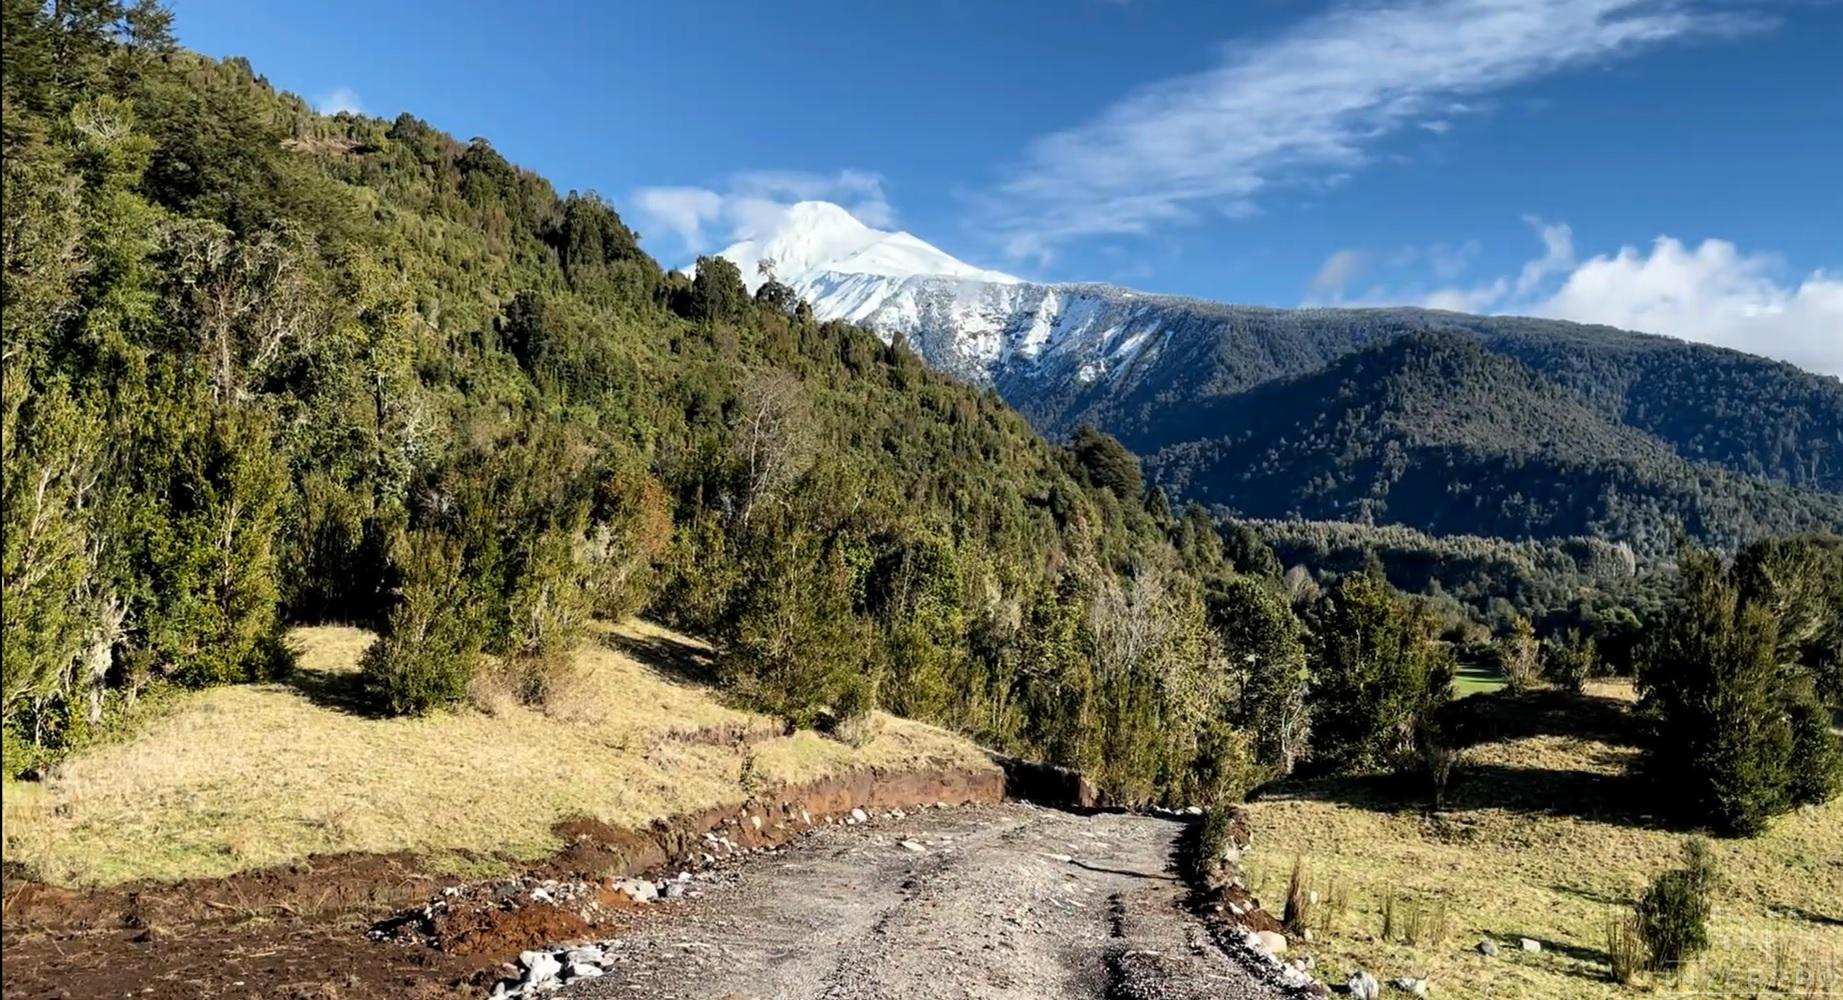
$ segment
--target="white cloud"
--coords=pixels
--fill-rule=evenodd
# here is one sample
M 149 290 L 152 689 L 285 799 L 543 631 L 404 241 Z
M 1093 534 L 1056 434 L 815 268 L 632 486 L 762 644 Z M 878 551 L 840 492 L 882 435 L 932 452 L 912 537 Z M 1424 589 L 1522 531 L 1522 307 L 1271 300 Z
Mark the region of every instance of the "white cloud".
M 761 233 L 777 224 L 790 204 L 807 200 L 825 200 L 840 204 L 866 225 L 885 229 L 894 223 L 895 213 L 884 193 L 880 174 L 847 168 L 831 175 L 794 171 L 751 171 L 732 175 L 719 190 L 700 187 L 646 187 L 631 195 L 643 232 L 658 228 L 674 235 L 687 255 L 693 255 Z
M 1333 301 L 1339 299 L 1348 285 L 1367 267 L 1368 255 L 1360 250 L 1347 249 L 1334 252 L 1327 258 L 1313 278 L 1309 290 L 1309 298 L 1315 301 Z
M 1664 334 L 1779 358 L 1814 371 L 1843 376 L 1843 280 L 1819 269 L 1790 284 L 1775 279 L 1780 263 L 1770 255 L 1744 254 L 1731 242 L 1709 238 L 1693 249 L 1674 239 L 1659 236 L 1648 253 L 1628 245 L 1612 256 L 1597 256 L 1576 267 L 1558 290 L 1534 307 L 1535 314 Z
M 652 187 L 636 191 L 633 203 L 643 219 L 674 234 L 689 248 L 701 248 L 704 244 L 703 225 L 721 218 L 726 199 L 715 191 L 694 187 Z
M 1843 280 L 1820 269 L 1790 280 L 1782 279 L 1783 265 L 1774 255 L 1744 252 L 1728 240 L 1708 239 L 1693 248 L 1676 239 L 1661 235 L 1647 251 L 1630 245 L 1577 263 L 1570 227 L 1531 219 L 1544 243 L 1544 254 L 1524 264 L 1515 278 L 1504 276 L 1470 287 L 1449 287 L 1422 294 L 1373 290 L 1365 296 L 1368 303 L 1417 301 L 1424 306 L 1468 312 L 1514 313 L 1594 323 L 1708 343 L 1785 360 L 1814 371 L 1843 375 Z
M 1214 69 L 1152 84 L 1118 101 L 1087 123 L 1037 139 L 1014 175 L 985 205 L 1009 254 L 1044 258 L 1066 240 L 1097 234 L 1135 233 L 1215 211 L 1247 212 L 1257 194 L 1272 185 L 1347 170 L 1368 160 L 1365 147 L 1412 124 L 1438 131 L 1482 95 L 1569 68 L 1591 64 L 1684 36 L 1736 32 L 1761 23 L 1746 16 L 1712 9 L 1699 0 L 1414 0 L 1389 7 L 1348 1 L 1262 44 L 1229 46 Z
M 324 115 L 335 115 L 343 112 L 355 114 L 365 114 L 365 108 L 358 94 L 350 87 L 340 86 L 314 100 L 314 107 L 317 112 Z

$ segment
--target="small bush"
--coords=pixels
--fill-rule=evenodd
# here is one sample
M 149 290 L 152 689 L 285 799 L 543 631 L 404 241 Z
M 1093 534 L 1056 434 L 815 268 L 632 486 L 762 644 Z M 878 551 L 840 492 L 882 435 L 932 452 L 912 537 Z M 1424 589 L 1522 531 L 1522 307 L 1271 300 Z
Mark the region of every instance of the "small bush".
M 1213 881 L 1219 876 L 1234 851 L 1235 813 L 1231 806 L 1214 806 L 1206 809 L 1198 826 L 1197 841 L 1197 861 L 1206 880 Z
M 1562 689 L 1577 694 L 1584 690 L 1586 682 L 1595 671 L 1598 659 L 1594 640 L 1577 629 L 1570 629 L 1562 639 L 1546 641 L 1541 645 L 1543 672 L 1553 684 Z
M 1530 691 L 1538 684 L 1542 673 L 1539 652 L 1539 645 L 1532 626 L 1527 619 L 1519 615 L 1512 620 L 1510 633 L 1500 640 L 1497 649 L 1499 664 L 1511 689 L 1519 693 Z
M 419 715 L 452 705 L 467 696 L 476 669 L 482 629 L 470 612 L 472 606 L 462 580 L 462 561 L 458 544 L 436 532 L 413 532 L 404 540 L 398 569 L 402 579 L 397 604 L 389 614 L 383 635 L 366 651 L 360 666 L 362 681 L 374 705 L 393 714 Z
M 1461 754 L 1459 750 L 1429 741 L 1423 749 L 1423 759 L 1431 789 L 1434 811 L 1445 809 L 1446 798 L 1452 775 L 1460 762 Z
M 1716 873 L 1707 842 L 1695 837 L 1685 844 L 1685 867 L 1666 871 L 1657 876 L 1636 907 L 1635 918 L 1649 957 L 1649 967 L 1658 970 L 1669 969 L 1708 947 L 1707 925 Z

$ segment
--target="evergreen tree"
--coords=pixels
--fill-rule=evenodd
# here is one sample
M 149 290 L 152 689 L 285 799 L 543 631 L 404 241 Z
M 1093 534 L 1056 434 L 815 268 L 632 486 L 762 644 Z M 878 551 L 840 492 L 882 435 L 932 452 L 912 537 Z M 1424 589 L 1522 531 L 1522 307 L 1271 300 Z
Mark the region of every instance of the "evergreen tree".
M 1767 608 L 1746 601 L 1716 555 L 1692 550 L 1683 555 L 1681 593 L 1660 628 L 1640 676 L 1644 706 L 1656 719 L 1651 766 L 1678 813 L 1728 834 L 1751 835 L 1763 830 L 1770 818 L 1790 806 L 1792 727 L 1780 697 L 1781 674 L 1775 659 L 1778 626 Z
M 1373 574 L 1347 576 L 1320 599 L 1312 614 L 1311 706 L 1314 725 L 1314 758 L 1332 768 L 1361 771 L 1409 762 L 1425 735 L 1432 709 L 1449 698 L 1452 673 L 1451 657 L 1434 643 L 1432 623 L 1423 610 L 1406 603 Z

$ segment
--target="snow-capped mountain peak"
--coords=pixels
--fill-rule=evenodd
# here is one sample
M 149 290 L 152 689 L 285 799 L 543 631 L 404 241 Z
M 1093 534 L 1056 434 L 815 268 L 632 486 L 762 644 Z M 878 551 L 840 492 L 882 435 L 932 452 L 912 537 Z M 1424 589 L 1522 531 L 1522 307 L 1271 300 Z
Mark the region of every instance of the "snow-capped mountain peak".
M 821 201 L 803 201 L 787 208 L 775 226 L 726 248 L 718 254 L 737 265 L 751 293 L 767 279 L 760 266 L 767 261 L 776 279 L 798 288 L 823 273 L 901 278 L 922 275 L 951 277 L 966 280 L 1010 284 L 1021 280 L 1009 275 L 968 265 L 907 232 L 888 232 L 868 227 L 839 205 Z
M 806 301 L 820 320 L 841 319 L 864 326 L 888 340 L 900 334 L 931 365 L 977 383 L 993 385 L 1028 383 L 1041 390 L 1059 384 L 1087 385 L 1118 376 L 1141 359 L 1159 353 L 1164 321 L 1129 291 L 1102 286 L 1045 284 L 970 265 L 906 232 L 886 232 L 866 225 L 844 208 L 827 202 L 809 201 L 789 206 L 773 224 L 719 252 L 736 266 L 752 293 L 772 275 Z

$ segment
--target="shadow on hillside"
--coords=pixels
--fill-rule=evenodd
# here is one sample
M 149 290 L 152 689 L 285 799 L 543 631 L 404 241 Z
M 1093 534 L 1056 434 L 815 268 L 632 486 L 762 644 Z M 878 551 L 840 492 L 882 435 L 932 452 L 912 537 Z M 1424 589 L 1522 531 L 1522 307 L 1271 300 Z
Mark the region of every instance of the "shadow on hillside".
M 1450 836 L 1463 837 L 1466 831 L 1465 813 L 1475 810 L 1499 810 L 1515 814 L 1561 817 L 1650 829 L 1688 829 L 1670 818 L 1653 795 L 1654 784 L 1637 771 L 1639 728 L 1628 704 L 1616 698 L 1545 691 L 1519 696 L 1506 691 L 1473 696 L 1447 705 L 1440 726 L 1457 745 L 1470 751 L 1453 773 L 1439 817 Z M 1261 797 L 1333 802 L 1381 812 L 1431 811 L 1431 796 L 1424 776 L 1387 774 L 1307 778 L 1280 782 L 1264 790 Z M 1547 736 L 1579 741 L 1551 762 L 1540 758 L 1504 762 L 1492 759 L 1487 745 Z
M 1542 736 L 1564 736 L 1601 742 L 1615 746 L 1634 747 L 1641 743 L 1641 725 L 1633 716 L 1631 704 L 1617 698 L 1547 689 L 1520 695 L 1508 690 L 1480 694 L 1448 703 L 1441 712 L 1439 724 L 1456 746 L 1463 747 Z
M 1779 914 L 1788 918 L 1822 926 L 1843 928 L 1843 917 L 1832 916 L 1788 906 L 1778 909 Z
M 389 715 L 374 704 L 365 691 L 361 674 L 353 670 L 322 670 L 296 666 L 281 682 L 317 705 L 349 714 L 369 718 L 381 718 Z
M 600 638 L 606 645 L 675 681 L 702 686 L 714 686 L 717 682 L 712 657 L 709 651 L 692 643 L 663 635 L 649 636 L 604 632 Z
M 1647 783 L 1637 775 L 1581 770 L 1516 767 L 1486 763 L 1465 765 L 1454 771 L 1443 808 L 1436 815 L 1449 821 L 1454 836 L 1463 836 L 1465 813 L 1475 810 L 1497 810 L 1524 815 L 1561 817 L 1651 829 L 1678 829 L 1651 801 Z M 1262 798 L 1331 802 L 1383 813 L 1432 810 L 1424 780 L 1390 774 L 1312 779 L 1279 783 L 1263 791 Z

